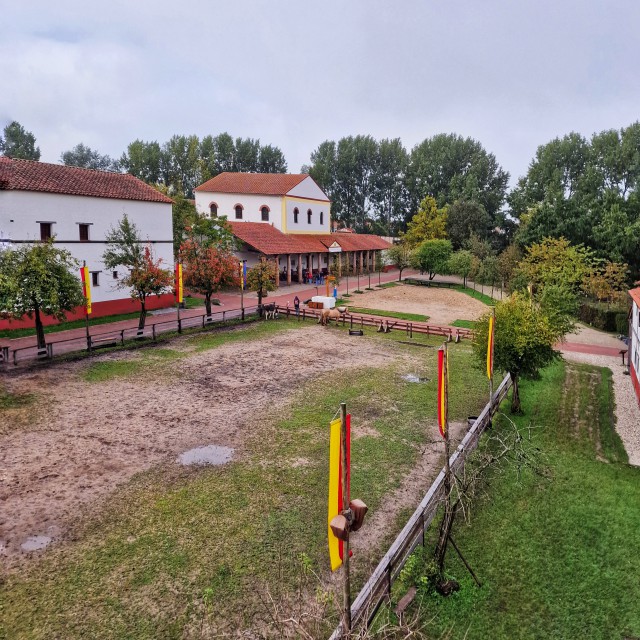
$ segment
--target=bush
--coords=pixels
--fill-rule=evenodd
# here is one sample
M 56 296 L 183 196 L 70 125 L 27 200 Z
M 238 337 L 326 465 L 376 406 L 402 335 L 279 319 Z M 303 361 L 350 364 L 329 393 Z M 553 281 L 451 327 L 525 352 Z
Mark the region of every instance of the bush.
M 615 318 L 616 330 L 617 333 L 624 336 L 628 335 L 628 331 L 629 327 L 628 322 L 628 317 L 626 313 L 617 313 Z
M 620 309 L 607 309 L 599 307 L 592 303 L 586 302 L 580 305 L 578 312 L 578 318 L 583 322 L 601 330 L 626 334 L 627 330 L 626 323 L 626 312 Z M 624 317 L 624 331 L 619 330 L 618 317 Z

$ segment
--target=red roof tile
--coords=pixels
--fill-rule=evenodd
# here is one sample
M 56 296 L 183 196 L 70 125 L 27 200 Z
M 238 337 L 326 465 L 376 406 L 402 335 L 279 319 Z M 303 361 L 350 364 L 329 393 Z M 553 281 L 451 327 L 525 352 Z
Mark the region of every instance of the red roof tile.
M 637 305 L 640 307 L 640 287 L 639 287 L 629 291 L 629 294 Z
M 96 197 L 157 202 L 172 204 L 172 200 L 149 185 L 129 174 L 124 174 L 24 160 L 0 158 L 0 190 L 19 190 Z
M 229 193 L 255 194 L 283 196 L 309 176 L 306 174 L 273 174 L 251 173 L 237 173 L 225 172 L 218 175 L 196 188 L 195 191 Z
M 388 249 L 391 245 L 378 236 L 351 234 L 347 235 L 327 234 L 284 234 L 269 223 L 230 221 L 229 224 L 234 235 L 239 239 L 265 255 L 275 255 L 305 253 L 328 253 L 328 248 L 336 241 L 344 251 Z

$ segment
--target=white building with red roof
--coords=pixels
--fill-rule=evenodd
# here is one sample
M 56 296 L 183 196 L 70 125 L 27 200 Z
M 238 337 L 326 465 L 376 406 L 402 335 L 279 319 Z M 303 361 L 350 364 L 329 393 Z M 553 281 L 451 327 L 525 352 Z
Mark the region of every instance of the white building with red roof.
M 155 258 L 161 258 L 167 270 L 173 268 L 172 200 L 132 175 L 92 170 L 18 159 L 0 158 L 0 247 L 40 241 L 53 236 L 56 245 L 69 251 L 81 263 L 86 260 L 92 279 L 92 310 L 94 316 L 139 311 L 139 305 L 133 302 L 126 291 L 115 287 L 123 272 L 105 270 L 102 258 L 106 246 L 105 239 L 109 230 L 117 225 L 125 213 L 138 229 L 144 242 L 150 242 Z M 172 305 L 173 296 L 169 294 L 149 299 L 150 308 Z M 0 321 L 1 328 L 27 326 L 29 321 Z M 82 309 L 68 317 L 82 317 Z
M 242 248 L 238 255 L 251 266 L 263 257 L 276 261 L 283 281 L 291 284 L 292 280 L 302 282 L 305 275 L 328 272 L 332 254 L 343 254 L 340 264 L 350 265 L 361 273 L 374 269 L 376 253 L 390 247 L 389 243 L 374 235 L 346 233 L 331 233 L 331 204 L 325 193 L 308 174 L 265 174 L 224 172 L 195 188 L 195 207 L 200 214 L 216 217 L 225 216 Z
M 629 291 L 632 301 L 632 305 L 630 314 L 629 331 L 628 359 L 630 374 L 638 402 L 640 405 L 640 287 Z

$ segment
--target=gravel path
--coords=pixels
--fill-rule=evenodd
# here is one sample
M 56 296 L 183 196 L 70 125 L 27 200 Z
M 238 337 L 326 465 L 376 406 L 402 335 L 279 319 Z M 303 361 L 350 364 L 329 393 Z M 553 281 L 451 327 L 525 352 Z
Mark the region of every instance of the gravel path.
M 606 356 L 563 351 L 564 358 L 569 361 L 585 363 L 608 368 L 612 371 L 613 375 L 614 394 L 616 407 L 616 429 L 622 440 L 631 465 L 640 466 L 640 409 L 629 376 L 623 374 L 623 369 L 619 357 Z

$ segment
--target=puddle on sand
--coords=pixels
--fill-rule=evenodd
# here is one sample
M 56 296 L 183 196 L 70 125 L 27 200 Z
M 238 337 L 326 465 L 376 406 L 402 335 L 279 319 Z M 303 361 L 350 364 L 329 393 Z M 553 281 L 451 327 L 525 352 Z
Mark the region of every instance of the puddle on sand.
M 430 381 L 430 378 L 426 377 L 420 377 L 414 374 L 406 374 L 400 377 L 404 380 L 411 383 L 426 383 Z
M 208 446 L 200 447 L 189 450 L 181 454 L 178 458 L 178 462 L 183 465 L 202 465 L 206 464 L 213 465 L 221 465 L 230 461 L 233 457 L 234 449 L 227 447 L 210 445 Z
M 21 545 L 21 550 L 25 552 L 31 552 L 41 550 L 45 548 L 52 542 L 52 538 L 48 536 L 40 535 L 28 537 Z

